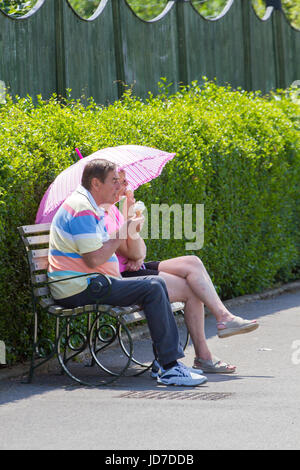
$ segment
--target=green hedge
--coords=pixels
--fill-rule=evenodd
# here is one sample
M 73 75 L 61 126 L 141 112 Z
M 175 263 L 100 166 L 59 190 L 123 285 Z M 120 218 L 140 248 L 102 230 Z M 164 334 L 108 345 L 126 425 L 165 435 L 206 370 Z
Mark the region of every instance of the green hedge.
M 148 205 L 152 203 L 205 204 L 205 240 L 203 248 L 197 254 L 205 263 L 222 298 L 252 293 L 295 278 L 299 273 L 299 189 L 300 172 L 299 137 L 299 105 L 291 99 L 289 91 L 281 91 L 267 97 L 206 82 L 200 87 L 197 82 L 169 97 L 167 84 L 162 79 L 159 95 L 144 102 L 132 95 L 128 88 L 122 99 L 105 108 L 97 106 L 92 100 L 84 105 L 69 98 L 62 103 L 55 96 L 46 103 L 40 97 L 34 105 L 31 98 L 8 100 L 0 109 L 0 296 L 1 300 L 0 337 L 8 345 L 8 357 L 11 362 L 27 358 L 30 340 L 31 310 L 27 269 L 22 247 L 16 228 L 20 225 L 34 223 L 36 211 L 43 194 L 58 173 L 77 160 L 74 148 L 78 146 L 84 156 L 101 148 L 124 144 L 139 144 L 160 148 L 178 154 L 166 166 L 161 177 L 138 189 L 136 196 Z M 185 254 L 185 240 L 152 240 L 148 239 L 148 259 L 161 259 Z

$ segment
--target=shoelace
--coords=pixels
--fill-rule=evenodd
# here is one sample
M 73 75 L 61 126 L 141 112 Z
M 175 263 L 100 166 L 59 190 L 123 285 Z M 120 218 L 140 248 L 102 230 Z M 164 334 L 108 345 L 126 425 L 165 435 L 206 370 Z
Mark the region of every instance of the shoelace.
M 161 367 L 157 360 L 156 359 L 153 363 L 152 370 L 154 372 L 159 372 L 157 371 L 161 370 L 163 374 L 165 371 L 162 366 Z M 189 371 L 189 368 L 183 364 L 184 363 L 178 361 L 178 366 L 184 369 Z
M 189 377 L 190 374 L 187 368 L 186 368 L 181 365 L 177 365 L 179 366 L 175 366 L 174 369 L 179 372 L 182 377 Z

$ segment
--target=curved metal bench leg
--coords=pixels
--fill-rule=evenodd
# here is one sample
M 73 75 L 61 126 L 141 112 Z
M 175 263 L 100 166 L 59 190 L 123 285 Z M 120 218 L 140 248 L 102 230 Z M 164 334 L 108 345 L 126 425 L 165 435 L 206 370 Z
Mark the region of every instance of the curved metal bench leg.
M 60 364 L 64 372 L 74 381 L 82 385 L 96 387 L 110 384 L 122 376 L 128 367 L 132 359 L 133 345 L 130 333 L 125 324 L 123 326 L 127 331 L 129 345 L 129 356 L 124 367 L 117 373 L 110 370 L 102 364 L 99 358 L 99 354 L 115 341 L 117 336 L 113 331 L 113 325 L 107 323 L 99 325 L 98 321 L 103 314 L 97 315 L 88 332 L 87 337 L 82 334 L 81 343 L 77 346 L 72 345 L 72 337 L 75 335 L 80 336 L 80 333 L 70 331 L 69 322 L 62 328 L 57 341 L 57 356 Z M 96 370 L 94 369 L 95 374 L 89 379 L 86 366 L 83 377 L 79 377 L 77 371 L 73 371 L 71 366 L 74 365 L 74 361 L 81 353 L 89 351 L 89 359 L 103 371 L 108 374 L 110 378 L 103 377 L 96 373 Z M 104 327 L 110 328 L 113 333 L 109 338 L 102 338 Z M 80 367 L 76 362 L 74 367 Z M 99 342 L 102 343 L 99 348 Z
M 70 319 L 67 319 L 66 324 L 62 328 L 57 338 L 56 351 L 58 360 L 61 366 L 61 374 L 65 373 L 73 380 L 83 385 L 87 385 L 89 384 L 74 375 L 68 367 L 68 363 L 76 360 L 76 357 L 84 351 L 88 345 L 87 338 L 82 336 L 82 341 L 79 347 L 72 345 L 72 337 L 76 333 L 70 332 Z M 69 355 L 67 351 L 71 351 Z
M 133 343 L 130 331 L 121 317 L 115 319 L 115 317 L 110 317 L 113 319 L 118 321 L 116 327 L 108 322 L 99 324 L 99 319 L 101 316 L 106 317 L 111 316 L 107 313 L 98 315 L 94 321 L 90 333 L 90 342 L 89 344 L 93 362 L 102 370 L 114 378 L 107 380 L 108 384 L 124 375 L 132 360 L 133 350 Z M 119 372 L 117 373 L 110 369 L 102 363 L 99 353 L 104 352 L 106 348 L 113 344 L 117 338 L 119 328 L 123 328 L 126 333 L 129 346 L 129 352 L 126 354 L 127 360 L 125 364 Z M 107 334 L 107 329 L 111 331 L 111 335 Z

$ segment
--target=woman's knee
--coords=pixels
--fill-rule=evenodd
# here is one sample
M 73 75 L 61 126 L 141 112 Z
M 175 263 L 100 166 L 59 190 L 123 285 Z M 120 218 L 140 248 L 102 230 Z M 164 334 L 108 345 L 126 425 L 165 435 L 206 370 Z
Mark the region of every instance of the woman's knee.
M 175 275 L 166 273 L 162 273 L 167 289 L 169 297 L 172 302 L 186 302 L 190 298 L 194 296 L 194 294 L 189 285 L 186 279 Z
M 195 255 L 187 255 L 186 257 L 186 261 L 191 269 L 204 269 L 204 265 L 200 258 Z

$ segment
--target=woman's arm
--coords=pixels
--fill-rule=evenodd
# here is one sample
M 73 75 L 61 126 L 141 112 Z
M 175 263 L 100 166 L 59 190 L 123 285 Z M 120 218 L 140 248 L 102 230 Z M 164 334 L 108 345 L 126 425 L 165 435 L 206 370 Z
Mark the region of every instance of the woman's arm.
M 145 259 L 146 255 L 146 246 L 143 239 L 140 237 L 139 233 L 135 233 L 132 239 L 129 235 L 126 240 L 123 240 L 118 249 L 117 254 L 121 255 L 134 261 L 137 261 L 141 259 Z M 132 191 L 126 191 L 126 197 L 124 201 L 122 210 L 125 221 L 131 216 L 133 216 L 132 211 L 135 201 L 134 195 Z M 142 225 L 138 228 L 137 232 L 141 231 Z
M 122 240 L 122 241 L 117 250 L 117 254 L 121 255 L 132 260 L 136 261 L 142 259 L 140 258 L 145 259 L 146 255 L 146 246 L 144 240 L 138 235 L 136 239 L 133 239 L 129 237 L 125 240 Z

